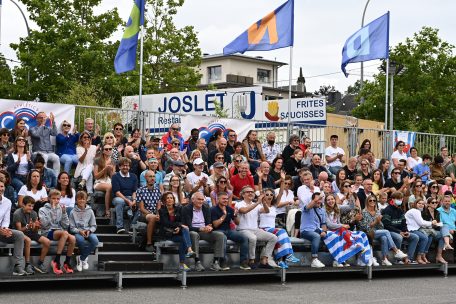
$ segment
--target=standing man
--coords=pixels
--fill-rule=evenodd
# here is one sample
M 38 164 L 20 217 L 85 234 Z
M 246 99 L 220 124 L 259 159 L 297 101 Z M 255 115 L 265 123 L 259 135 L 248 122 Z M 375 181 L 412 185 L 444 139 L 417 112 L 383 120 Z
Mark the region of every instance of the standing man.
M 180 128 L 179 124 L 175 123 L 173 123 L 170 127 L 168 132 L 162 137 L 162 141 L 164 149 L 167 151 L 171 150 L 173 148 L 172 144 L 172 140 L 176 138 L 177 139 L 179 140 L 180 145 L 179 150 L 182 151 L 183 149 L 184 144 L 184 140 L 181 133 L 180 132 Z
M 118 234 L 125 233 L 124 224 L 123 213 L 126 208 L 127 212 L 130 217 L 133 217 L 133 210 L 136 210 L 136 193 L 138 182 L 137 176 L 129 172 L 131 161 L 127 158 L 123 157 L 119 159 L 119 165 L 120 171 L 113 175 L 112 180 L 112 192 L 113 202 L 112 202 L 115 207 L 116 213 L 116 226 Z
M 13 275 L 22 276 L 27 275 L 23 267 L 24 261 L 23 253 L 24 249 L 24 236 L 23 232 L 16 230 L 9 229 L 10 223 L 11 208 L 12 204 L 10 200 L 3 195 L 5 188 L 4 182 L 0 181 L 0 241 L 8 243 L 14 243 L 14 255 L 15 261 L 14 266 Z
M 208 167 L 212 166 L 216 160 L 215 159 L 215 155 L 218 153 L 222 153 L 224 156 L 224 160 L 226 164 L 232 163 L 231 162 L 231 156 L 229 152 L 227 150 L 226 152 L 227 145 L 227 141 L 225 138 L 221 138 L 219 141 L 219 143 L 218 148 L 210 153 L 208 159 Z
M 192 151 L 196 149 L 197 149 L 197 143 L 199 136 L 199 130 L 195 128 L 191 130 L 191 134 L 189 138 L 185 143 L 185 145 L 187 149 L 187 154 L 189 158 L 190 156 Z
M 48 160 L 52 162 L 54 172 L 57 177 L 60 172 L 60 159 L 58 155 L 54 153 L 54 150 L 51 143 L 50 136 L 57 136 L 58 133 L 55 122 L 54 115 L 51 111 L 49 118 L 51 127 L 46 126 L 47 116 L 44 112 L 39 112 L 36 117 L 37 123 L 35 127 L 30 128 L 30 132 L 32 143 L 32 151 L 35 156 L 39 152 L 43 157 L 47 166 Z
M 250 170 L 250 165 L 246 162 L 244 162 L 239 165 L 239 170 L 238 168 L 239 173 L 232 176 L 230 180 L 230 182 L 233 188 L 233 200 L 235 200 L 242 199 L 240 193 L 242 189 L 246 186 L 251 186 L 249 187 L 254 188 L 254 181 L 252 176 L 247 174 Z
M 235 131 L 233 130 L 229 130 L 228 132 L 227 145 L 226 152 L 227 150 L 230 154 L 231 155 L 235 153 L 234 145 L 237 141 L 237 135 Z
M 92 145 L 93 145 L 97 146 L 101 144 L 100 131 L 100 127 L 97 125 L 96 127 L 92 118 L 86 118 L 84 121 L 84 130 L 90 134 L 92 139 Z
M 159 218 L 158 211 L 160 204 L 161 192 L 159 188 L 155 183 L 155 171 L 150 170 L 145 173 L 146 185 L 140 188 L 136 192 L 136 197 L 141 215 L 138 220 L 147 224 L 146 237 L 147 240 L 146 245 L 146 251 L 154 252 L 153 242 L 152 238 L 155 231 L 156 224 L 159 222 Z
M 337 146 L 338 142 L 338 136 L 336 135 L 331 135 L 330 140 L 330 146 L 325 149 L 325 156 L 326 162 L 329 168 L 329 171 L 334 175 L 336 175 L 338 171 L 342 168 L 344 163 L 345 163 L 345 153 L 343 149 Z
M 279 146 L 275 142 L 276 138 L 276 134 L 272 131 L 268 132 L 265 143 L 263 143 L 262 149 L 268 163 L 272 164 L 273 160 L 280 154 L 280 150 Z

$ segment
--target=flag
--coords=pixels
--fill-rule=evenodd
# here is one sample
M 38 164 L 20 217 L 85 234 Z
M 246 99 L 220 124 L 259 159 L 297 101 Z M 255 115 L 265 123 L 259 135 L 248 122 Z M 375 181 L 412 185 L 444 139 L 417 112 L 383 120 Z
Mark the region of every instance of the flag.
M 361 62 L 377 59 L 389 58 L 389 12 L 363 27 L 350 37 L 349 37 L 344 46 L 342 52 L 342 60 L 341 69 L 347 78 L 348 74 L 345 68 L 348 63 Z
M 145 0 L 135 0 L 130 16 L 126 25 L 125 31 L 121 41 L 114 61 L 114 65 L 116 73 L 118 74 L 129 71 L 134 70 L 136 65 L 136 52 L 138 41 L 138 35 L 140 27 L 144 24 L 144 18 Z
M 363 263 L 368 264 L 372 254 L 367 235 L 361 231 L 350 231 L 344 228 L 340 228 L 334 231 L 327 231 L 327 235 L 323 240 L 330 253 L 337 262 L 342 264 L 350 258 L 360 252 L 360 259 Z
M 288 1 L 252 25 L 244 32 L 223 49 L 223 54 L 228 55 L 236 53 L 243 53 L 247 51 L 265 51 L 292 46 L 293 46 L 294 30 L 294 0 L 288 0 Z

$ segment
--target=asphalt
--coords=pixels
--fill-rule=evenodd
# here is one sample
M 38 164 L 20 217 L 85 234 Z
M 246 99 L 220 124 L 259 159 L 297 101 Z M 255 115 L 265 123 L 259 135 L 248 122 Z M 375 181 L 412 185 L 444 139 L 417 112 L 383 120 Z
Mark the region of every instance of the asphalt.
M 18 284 L 4 283 L 0 284 L 0 304 L 7 303 L 81 303 L 85 304 L 94 303 L 126 303 L 161 303 L 175 303 L 196 304 L 209 303 L 213 304 L 222 303 L 250 303 L 254 304 L 275 303 L 336 303 L 340 304 L 347 303 L 354 304 L 361 303 L 418 304 L 423 303 L 456 303 L 454 288 L 456 284 L 456 272 L 445 279 L 442 274 L 430 271 L 423 272 L 395 273 L 376 275 L 375 280 L 369 281 L 363 276 L 355 274 L 332 274 L 295 276 L 289 275 L 287 283 L 283 286 L 278 278 L 245 277 L 241 278 L 208 278 L 194 279 L 188 282 L 189 287 L 185 290 L 180 289 L 178 281 L 170 280 L 143 280 L 125 281 L 123 291 L 117 291 L 113 282 L 73 282 Z

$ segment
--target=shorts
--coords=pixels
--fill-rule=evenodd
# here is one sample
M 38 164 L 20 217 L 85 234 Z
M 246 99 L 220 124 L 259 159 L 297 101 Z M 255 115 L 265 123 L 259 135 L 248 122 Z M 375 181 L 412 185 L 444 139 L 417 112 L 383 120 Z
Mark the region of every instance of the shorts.
M 40 236 L 41 238 L 41 235 L 34 231 L 30 230 L 26 230 L 25 232 L 24 230 L 24 235 L 28 237 L 33 241 L 39 242 Z
M 50 240 L 53 241 L 54 239 L 54 232 L 57 230 L 50 230 L 47 235 L 46 237 Z
M 139 222 L 147 223 L 147 221 L 146 217 L 142 214 L 141 214 L 138 219 Z

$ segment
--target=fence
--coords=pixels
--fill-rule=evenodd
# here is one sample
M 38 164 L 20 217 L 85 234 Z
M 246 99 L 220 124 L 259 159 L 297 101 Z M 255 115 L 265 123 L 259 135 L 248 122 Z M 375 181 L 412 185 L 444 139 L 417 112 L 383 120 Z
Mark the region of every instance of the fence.
M 303 123 L 291 123 L 290 129 L 292 134 L 298 134 L 300 138 L 309 137 L 312 141 L 312 150 L 316 153 L 323 153 L 325 147 L 329 146 L 329 137 L 334 134 L 339 136 L 339 144 L 349 156 L 357 155 L 361 143 L 368 138 L 372 144 L 371 149 L 376 158 L 389 158 L 393 151 L 393 134 L 408 131 L 393 131 L 378 129 L 368 129 L 360 128 L 355 125 L 344 126 L 322 125 L 315 125 Z M 76 106 L 75 124 L 82 128 L 85 118 L 93 118 L 96 124 L 100 126 L 102 134 L 112 130 L 114 123 L 119 122 L 123 123 L 127 132 L 137 127 L 150 129 L 151 134 L 160 135 L 168 131 L 169 127 L 172 123 L 180 123 L 183 115 L 154 112 L 150 112 L 112 108 L 81 106 Z M 436 155 L 440 152 L 441 147 L 446 146 L 450 152 L 456 152 L 456 136 L 452 135 L 436 134 L 413 132 L 409 132 L 414 142 L 413 146 L 417 148 L 419 155 L 425 154 Z M 283 149 L 287 144 L 287 138 L 288 124 L 272 122 L 256 121 L 255 127 L 258 132 L 259 141 L 264 141 L 268 132 L 272 131 L 276 132 L 276 141 Z M 194 127 L 198 127 L 197 120 Z

